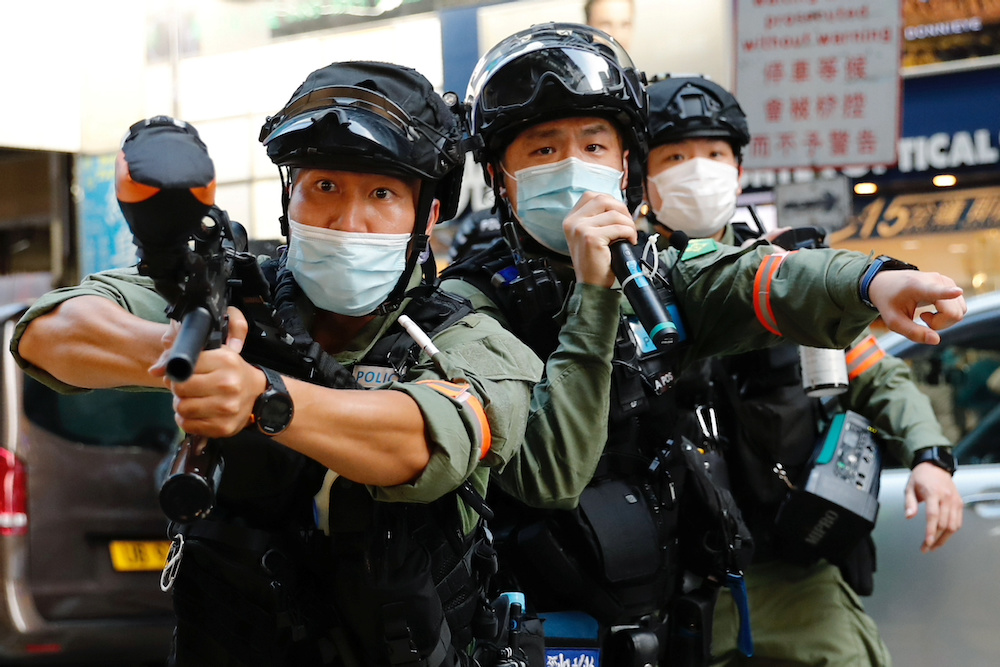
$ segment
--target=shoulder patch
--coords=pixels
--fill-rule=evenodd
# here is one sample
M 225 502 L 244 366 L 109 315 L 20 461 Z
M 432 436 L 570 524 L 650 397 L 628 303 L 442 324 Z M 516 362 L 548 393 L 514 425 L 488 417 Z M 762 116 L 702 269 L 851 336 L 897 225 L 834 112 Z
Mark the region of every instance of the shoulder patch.
M 694 239 L 689 242 L 681 258 L 684 261 L 705 255 L 718 249 L 718 244 L 714 239 L 704 238 L 699 239 Z

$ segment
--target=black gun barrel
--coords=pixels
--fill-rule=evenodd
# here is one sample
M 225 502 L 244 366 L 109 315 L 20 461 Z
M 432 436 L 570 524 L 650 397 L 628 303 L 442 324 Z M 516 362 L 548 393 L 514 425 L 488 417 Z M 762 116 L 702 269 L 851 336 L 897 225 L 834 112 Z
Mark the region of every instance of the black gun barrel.
M 223 466 L 216 445 L 207 441 L 206 437 L 189 435 L 180 444 L 173 461 L 169 475 L 160 487 L 159 500 L 163 512 L 170 520 L 181 523 L 187 523 L 207 516 L 215 505 L 216 491 L 221 478 Z
M 205 348 L 213 327 L 213 318 L 207 309 L 198 307 L 189 312 L 183 317 L 178 334 L 171 349 L 166 366 L 166 372 L 169 379 L 179 382 L 187 381 L 192 374 L 201 351 Z

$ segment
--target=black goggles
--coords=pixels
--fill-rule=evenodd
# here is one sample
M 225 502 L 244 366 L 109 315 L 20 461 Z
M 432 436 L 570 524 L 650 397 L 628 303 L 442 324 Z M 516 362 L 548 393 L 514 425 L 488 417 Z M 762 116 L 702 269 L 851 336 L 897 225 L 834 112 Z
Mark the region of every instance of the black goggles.
M 338 86 L 316 89 L 292 101 L 263 127 L 260 140 L 266 145 L 275 138 L 295 132 L 310 128 L 328 113 L 340 111 L 343 118 L 360 119 L 366 118 L 364 114 L 353 114 L 352 111 L 362 111 L 386 122 L 404 139 L 411 142 L 417 137 L 412 118 L 399 106 L 387 98 L 368 89 L 351 86 Z M 366 133 L 363 126 L 371 124 L 362 123 L 362 134 Z M 382 135 L 386 134 L 384 130 L 376 134 Z
M 492 67 L 485 67 L 474 76 L 469 88 L 469 101 L 478 100 L 479 111 L 487 112 L 529 104 L 540 91 L 542 81 L 547 78 L 557 80 L 571 93 L 578 95 L 614 95 L 624 90 L 626 86 L 622 70 L 597 53 L 579 49 L 562 47 L 536 50 L 506 58 Z

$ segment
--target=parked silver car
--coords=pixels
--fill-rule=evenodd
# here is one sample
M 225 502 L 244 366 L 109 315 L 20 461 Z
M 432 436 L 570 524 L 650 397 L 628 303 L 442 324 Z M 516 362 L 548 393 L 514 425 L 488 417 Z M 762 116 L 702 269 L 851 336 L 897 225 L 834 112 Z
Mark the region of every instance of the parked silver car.
M 896 664 L 907 667 L 937 667 L 941 665 L 960 665 L 964 667 L 992 667 L 1000 661 L 1000 517 L 1000 359 L 1000 292 L 968 299 L 969 311 L 964 321 L 943 332 L 940 346 L 917 345 L 893 333 L 879 340 L 885 351 L 907 360 L 920 387 L 929 396 L 946 433 L 955 443 L 959 465 L 955 479 L 966 505 L 963 528 L 944 546 L 932 554 L 919 553 L 925 527 L 923 512 L 908 522 L 904 516 L 904 490 L 909 471 L 901 468 L 885 470 L 881 477 L 880 510 L 874 534 L 879 554 L 874 594 L 863 603 L 877 622 Z
M 157 502 L 154 471 L 178 436 L 168 394 L 106 390 L 77 395 L 60 395 L 22 374 L 8 350 L 14 326 L 25 306 L 1 307 L 0 390 L 3 435 L 0 450 L 0 664 L 49 662 L 113 664 L 119 662 L 164 662 L 173 626 L 170 596 L 159 590 L 158 576 L 166 553 L 166 521 Z

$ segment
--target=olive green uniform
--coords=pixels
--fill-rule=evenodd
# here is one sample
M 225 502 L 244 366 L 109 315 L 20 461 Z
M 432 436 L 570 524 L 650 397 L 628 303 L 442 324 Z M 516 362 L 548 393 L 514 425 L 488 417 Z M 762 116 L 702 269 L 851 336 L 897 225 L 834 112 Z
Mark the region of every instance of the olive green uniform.
M 542 367 L 536 356 L 494 320 L 484 315 L 471 313 L 435 336 L 434 342 L 444 356 L 450 377 L 445 378 L 424 353 L 402 379 L 387 385 L 385 389 L 407 393 L 417 404 L 424 418 L 431 451 L 430 462 L 418 478 L 408 483 L 390 487 L 370 487 L 371 494 L 380 501 L 428 503 L 453 490 L 470 477 L 480 493 L 485 493 L 489 467 L 505 465 L 519 448 L 527 415 L 531 388 L 539 378 Z M 78 286 L 53 291 L 35 302 L 17 326 L 11 348 L 15 357 L 30 375 L 62 392 L 84 391 L 60 382 L 44 371 L 30 364 L 18 355 L 19 341 L 29 323 L 74 296 L 95 295 L 114 301 L 133 314 L 150 321 L 166 322 L 164 300 L 153 290 L 151 280 L 138 275 L 133 268 L 105 272 L 89 276 Z M 424 384 L 416 384 L 419 380 L 465 378 L 484 408 L 492 436 L 491 450 L 482 460 L 474 416 L 457 401 Z M 402 309 L 370 322 L 336 359 L 351 370 L 396 320 Z M 467 530 L 477 518 L 463 506 Z M 420 281 L 416 274 L 411 283 Z
M 745 573 L 757 661 L 749 660 L 746 664 L 756 664 L 764 659 L 786 661 L 779 664 L 853 667 L 862 665 L 889 666 L 892 660 L 874 622 L 865 612 L 861 599 L 844 580 L 839 569 L 824 560 L 808 566 L 794 565 L 780 559 L 752 564 Z M 914 385 L 906 362 L 875 350 L 881 357 L 874 365 L 850 380 L 847 391 L 838 398 L 842 408 L 861 413 L 879 430 L 880 440 L 897 460 L 908 466 L 917 450 L 932 446 L 950 446 L 934 416 L 929 399 Z M 723 588 L 716 610 L 713 632 L 713 653 L 724 658 L 716 664 L 742 664 L 745 660 L 736 653 L 739 616 L 729 591 Z M 729 225 L 721 243 L 734 244 L 735 238 Z M 852 348 L 868 339 L 871 334 L 868 329 L 851 344 Z
M 497 483 L 528 505 L 565 509 L 574 507 L 596 468 L 606 440 L 611 392 L 611 364 L 621 308 L 629 308 L 617 290 L 576 284 L 563 309 L 558 349 L 547 358 L 545 377 L 534 389 L 524 446 L 508 464 L 498 470 Z M 676 296 L 688 338 L 685 359 L 746 351 L 772 345 L 780 340 L 758 321 L 754 308 L 756 275 L 763 259 L 774 252 L 774 247 L 762 244 L 743 250 L 707 241 L 691 243 L 681 258 L 673 248 L 660 253 L 660 261 L 677 268 L 673 273 Z M 860 300 L 859 282 L 871 260 L 858 253 L 833 250 L 818 250 L 787 256 L 771 282 L 770 305 L 783 335 L 801 344 L 819 347 L 847 346 L 877 315 Z M 460 280 L 445 280 L 442 285 L 446 290 L 469 298 L 477 309 L 507 322 L 501 310 L 471 284 Z

